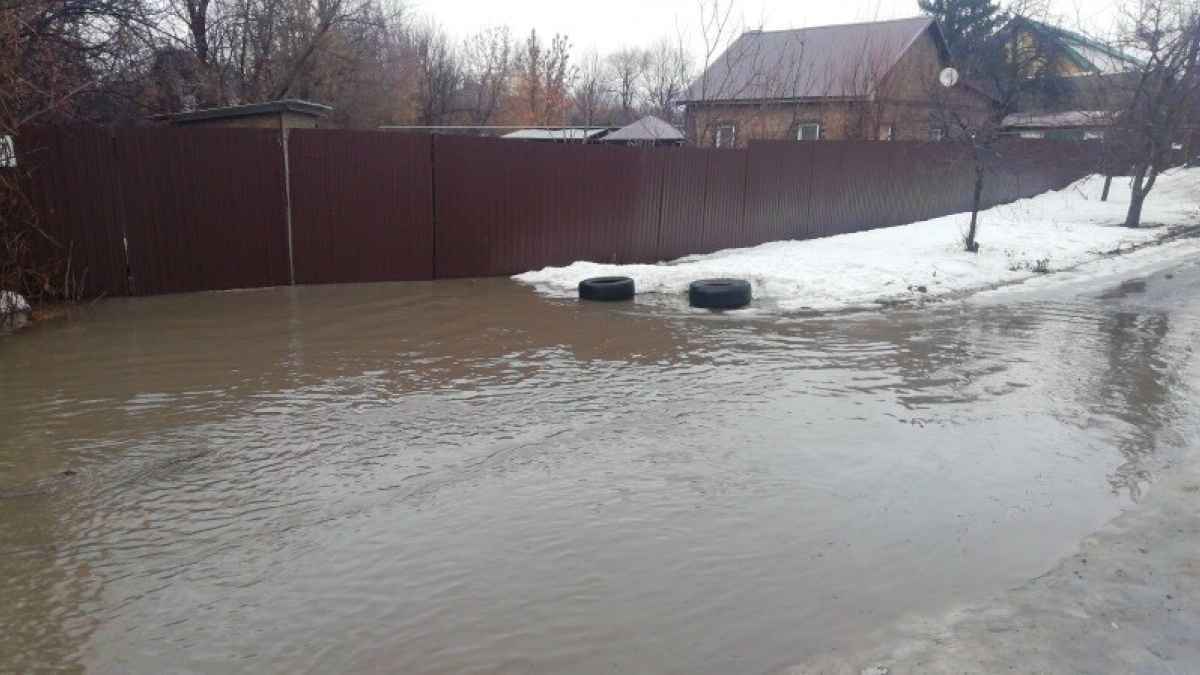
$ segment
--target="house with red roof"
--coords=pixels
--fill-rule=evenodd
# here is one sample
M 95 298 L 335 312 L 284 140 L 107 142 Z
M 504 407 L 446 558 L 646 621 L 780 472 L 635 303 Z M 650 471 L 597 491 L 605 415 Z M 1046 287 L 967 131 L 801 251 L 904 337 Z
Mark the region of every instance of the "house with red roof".
M 751 31 L 742 35 L 691 84 L 680 103 L 686 107 L 685 127 L 699 145 L 710 147 L 744 147 L 751 139 L 819 140 L 823 139 L 938 140 L 949 135 L 947 108 L 953 108 L 955 119 L 981 123 L 997 115 L 995 100 L 945 69 L 952 67 L 951 56 L 936 21 L 928 17 L 773 31 Z

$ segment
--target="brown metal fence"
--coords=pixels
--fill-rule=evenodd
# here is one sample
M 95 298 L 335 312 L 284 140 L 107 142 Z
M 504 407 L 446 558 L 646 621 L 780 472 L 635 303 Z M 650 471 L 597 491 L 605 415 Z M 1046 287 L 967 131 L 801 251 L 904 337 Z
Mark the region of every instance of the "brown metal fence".
M 284 170 L 278 134 L 266 129 L 125 129 L 116 134 L 117 177 L 123 209 L 132 292 L 140 295 L 283 285 L 289 284 L 288 247 Z
M 297 130 L 290 133 L 289 155 L 295 276 L 296 283 L 324 283 L 420 280 L 433 278 L 433 175 L 431 169 L 432 136 L 424 134 L 383 134 L 374 132 Z
M 748 149 L 626 148 L 531 143 L 494 139 L 380 132 L 292 131 L 284 149 L 278 133 L 268 129 L 136 129 L 111 132 L 101 129 L 38 129 L 18 137 L 19 158 L 32 169 L 29 191 L 48 234 L 71 255 L 72 270 L 86 295 L 147 294 L 305 283 L 362 282 L 504 275 L 581 260 L 622 263 L 648 263 L 774 240 L 812 238 L 912 222 L 969 209 L 974 176 L 969 148 L 950 143 L 844 141 L 752 143 Z M 984 206 L 1015 200 L 1062 186 L 1095 170 L 1101 156 L 1097 143 L 1013 140 L 1001 143 L 988 158 Z
M 650 150 L 515 142 L 510 140 L 447 136 L 437 139 L 435 159 L 437 256 L 436 271 L 439 278 L 495 276 L 583 259 L 617 263 L 640 262 L 655 258 L 662 173 Z
M 18 139 L 18 166 L 27 178 L 28 186 L 25 191 L 39 217 L 38 226 L 48 235 L 41 243 L 45 255 L 66 259 L 71 285 L 91 297 L 127 294 L 123 225 L 118 188 L 114 141 L 106 131 L 93 129 L 31 129 Z
M 744 150 L 721 152 L 713 150 L 700 150 L 705 155 L 706 175 L 703 191 L 704 215 L 701 246 L 692 253 L 703 253 L 750 244 L 754 241 L 746 233 L 747 189 L 749 153 Z
M 1102 163 L 1102 146 L 1094 142 L 1051 142 L 1028 139 L 1005 139 L 986 160 L 988 170 L 983 199 L 985 207 L 1039 194 L 1048 190 L 1060 189 L 1083 176 L 1097 171 Z

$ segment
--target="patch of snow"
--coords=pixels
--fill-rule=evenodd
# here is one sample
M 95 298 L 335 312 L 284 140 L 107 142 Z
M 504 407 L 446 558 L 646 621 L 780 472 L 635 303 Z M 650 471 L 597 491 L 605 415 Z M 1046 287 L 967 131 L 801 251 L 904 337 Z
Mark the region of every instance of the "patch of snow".
M 0 291 L 0 315 L 13 314 L 20 312 L 27 311 L 29 306 L 24 297 L 16 293 L 9 291 Z
M 1173 226 L 1200 226 L 1200 169 L 1180 169 L 1163 174 L 1144 205 L 1141 229 L 1122 228 L 1128 201 L 1128 180 L 1114 179 L 1108 202 L 1099 201 L 1104 178 L 1092 175 L 1063 189 L 980 212 L 979 253 L 964 252 L 962 244 L 970 213 L 958 214 L 900 226 L 812 240 L 773 242 L 754 247 L 686 257 L 667 264 L 616 265 L 581 262 L 529 272 L 513 277 L 553 297 L 576 297 L 578 282 L 591 276 L 632 276 L 640 301 L 678 302 L 692 280 L 717 277 L 743 278 L 751 282 L 756 302 L 785 311 L 827 311 L 871 307 L 889 303 L 941 298 L 988 289 L 1086 265 L 1117 260 L 1107 253 L 1122 252 L 1163 239 Z
M 993 302 L 1002 303 L 1023 299 L 1028 296 L 1046 298 L 1049 294 L 1064 298 L 1091 291 L 1098 291 L 1117 284 L 1120 279 L 1144 277 L 1161 270 L 1192 261 L 1200 260 L 1200 237 L 1191 237 L 1141 249 L 1115 257 L 1105 257 L 1090 261 L 1060 273 L 1042 275 L 1019 284 L 983 291 L 971 297 L 973 302 L 989 303 Z

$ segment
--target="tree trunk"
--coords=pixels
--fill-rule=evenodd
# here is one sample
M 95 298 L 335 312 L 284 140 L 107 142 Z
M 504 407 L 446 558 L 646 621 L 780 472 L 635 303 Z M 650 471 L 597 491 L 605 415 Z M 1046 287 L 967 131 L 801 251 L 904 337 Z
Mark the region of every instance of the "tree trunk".
M 1106 173 L 1101 198 L 1102 203 L 1107 200 L 1109 193 L 1113 175 Z
M 1141 167 L 1134 173 L 1131 189 L 1130 202 L 1125 221 L 1124 226 L 1130 228 L 1137 228 L 1140 224 L 1141 214 L 1144 201 L 1149 190 L 1144 186 L 1147 169 L 1146 167 Z
M 1136 190 L 1131 193 L 1129 208 L 1124 225 L 1130 228 L 1136 228 L 1140 226 L 1140 221 L 1142 209 L 1146 195 L 1146 190 Z
M 187 9 L 189 26 L 193 39 L 194 52 L 199 62 L 207 68 L 210 61 L 210 53 L 208 36 L 207 13 L 210 0 L 196 0 L 187 3 Z
M 979 249 L 979 244 L 975 241 L 977 230 L 978 216 L 981 200 L 981 196 L 984 183 L 984 170 L 981 158 L 977 159 L 975 169 L 975 180 L 972 204 L 971 218 L 969 228 L 965 242 L 965 250 L 968 252 L 977 253 Z

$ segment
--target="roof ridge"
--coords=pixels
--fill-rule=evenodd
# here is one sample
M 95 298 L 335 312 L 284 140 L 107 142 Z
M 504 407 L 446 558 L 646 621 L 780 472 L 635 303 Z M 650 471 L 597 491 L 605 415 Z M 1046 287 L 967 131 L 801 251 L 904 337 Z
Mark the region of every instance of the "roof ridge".
M 836 28 L 854 26 L 868 26 L 889 23 L 895 23 L 911 21 L 922 19 L 933 22 L 934 18 L 924 15 L 903 18 L 882 20 L 877 21 L 859 22 L 851 22 L 814 26 L 809 26 L 800 28 L 780 29 L 765 30 L 753 29 L 744 31 L 741 35 L 758 35 L 772 33 L 782 33 L 831 28 Z
M 1056 35 L 1065 41 L 1074 41 L 1085 47 L 1099 51 L 1104 54 L 1119 61 L 1141 67 L 1145 62 L 1135 56 L 1126 53 L 1103 42 L 1099 39 L 1082 32 L 1077 31 L 1043 22 L 1024 15 L 1015 15 L 1015 19 L 1022 20 L 1029 24 L 1036 30 L 1042 30 Z
M 903 18 L 776 31 L 743 33 L 687 87 L 680 101 L 773 99 L 790 100 L 850 96 L 870 96 L 879 83 L 921 36 L 930 32 L 937 23 L 931 16 Z M 872 59 L 871 81 L 863 87 L 853 82 L 833 82 L 833 69 L 865 64 L 867 59 Z M 761 69 L 764 65 L 775 70 L 777 78 L 763 77 Z

